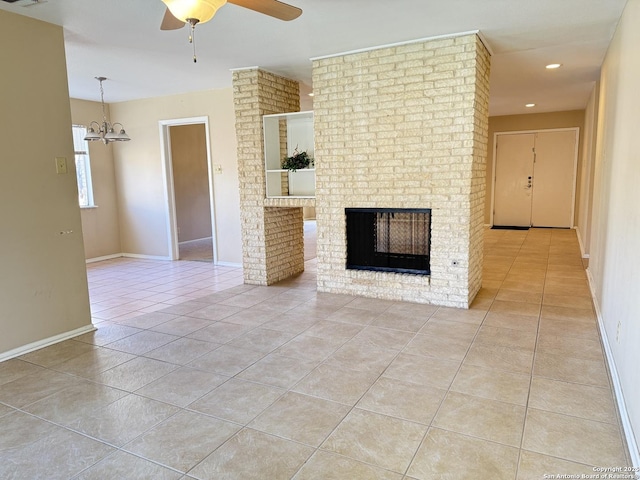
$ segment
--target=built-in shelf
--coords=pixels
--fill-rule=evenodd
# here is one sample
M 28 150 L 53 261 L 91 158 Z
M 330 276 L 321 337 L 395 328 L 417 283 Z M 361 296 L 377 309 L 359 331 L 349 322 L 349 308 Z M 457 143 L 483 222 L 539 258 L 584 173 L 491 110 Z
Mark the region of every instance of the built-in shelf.
M 308 168 L 292 171 L 281 168 L 283 160 L 297 152 L 306 151 L 309 156 L 313 158 L 314 146 L 313 112 L 298 112 L 263 116 L 265 150 L 266 192 L 267 198 L 315 198 L 315 168 Z

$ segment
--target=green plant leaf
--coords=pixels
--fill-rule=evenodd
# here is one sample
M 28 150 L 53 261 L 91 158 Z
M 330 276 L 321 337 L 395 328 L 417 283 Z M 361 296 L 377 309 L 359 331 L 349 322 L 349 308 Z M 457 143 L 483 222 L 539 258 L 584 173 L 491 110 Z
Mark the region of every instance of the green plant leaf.
M 306 151 L 298 152 L 296 147 L 294 151 L 293 155 L 289 157 L 285 157 L 282 163 L 282 168 L 290 170 L 295 172 L 296 170 L 301 169 L 308 168 L 310 165 L 313 166 L 313 159 L 308 155 Z

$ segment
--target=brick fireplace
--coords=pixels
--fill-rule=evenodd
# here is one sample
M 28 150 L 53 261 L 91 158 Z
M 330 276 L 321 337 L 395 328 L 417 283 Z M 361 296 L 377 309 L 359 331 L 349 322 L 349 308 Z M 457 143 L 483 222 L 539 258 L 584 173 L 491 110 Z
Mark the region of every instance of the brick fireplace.
M 315 133 L 318 290 L 467 308 L 481 286 L 484 198 L 488 119 L 489 53 L 476 34 L 420 41 L 313 60 Z M 417 275 L 345 268 L 347 246 L 344 211 L 349 208 L 400 208 L 431 209 L 430 275 Z
M 490 55 L 477 34 L 465 34 L 313 59 L 314 119 L 315 140 L 318 291 L 468 308 L 481 286 L 484 199 L 487 146 Z M 265 80 L 276 83 L 281 81 L 259 72 L 234 72 L 240 179 L 245 279 L 247 283 L 269 284 L 300 270 L 299 247 L 302 237 L 302 222 L 298 207 L 313 206 L 309 198 L 300 203 L 295 199 L 266 199 L 259 170 L 262 164 L 261 127 L 256 116 L 261 109 L 243 109 L 243 105 L 264 103 L 269 107 L 262 114 L 284 112 L 286 101 L 281 102 L 277 90 L 261 99 L 257 88 L 251 93 L 251 82 Z M 405 209 L 430 210 L 429 274 L 420 274 L 347 268 L 346 209 Z M 289 263 L 277 252 L 294 251 L 295 260 Z M 271 234 L 271 242 L 265 240 L 265 231 Z M 261 180 L 262 192 L 257 185 Z

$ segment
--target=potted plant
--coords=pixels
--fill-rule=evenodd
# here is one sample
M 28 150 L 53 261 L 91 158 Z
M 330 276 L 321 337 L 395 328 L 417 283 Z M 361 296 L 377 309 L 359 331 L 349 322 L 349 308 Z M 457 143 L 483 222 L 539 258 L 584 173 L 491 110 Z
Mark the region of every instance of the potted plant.
M 297 146 L 291 157 L 285 157 L 282 163 L 282 168 L 294 172 L 299 169 L 303 169 L 315 166 L 314 165 L 314 159 L 308 155 L 306 151 L 298 152 Z

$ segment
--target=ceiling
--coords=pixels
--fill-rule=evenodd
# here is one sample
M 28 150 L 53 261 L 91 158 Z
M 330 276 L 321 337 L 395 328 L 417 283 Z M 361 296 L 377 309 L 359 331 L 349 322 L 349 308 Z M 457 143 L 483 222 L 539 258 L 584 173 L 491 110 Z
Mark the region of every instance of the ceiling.
M 311 91 L 311 58 L 429 37 L 479 30 L 492 51 L 490 115 L 499 115 L 583 109 L 627 0 L 286 0 L 304 11 L 297 20 L 285 22 L 230 4 L 223 6 L 211 21 L 196 27 L 197 63 L 193 63 L 187 28 L 163 32 L 159 28 L 166 6 L 159 0 L 52 0 L 26 7 L 34 0 L 22 0 L 12 4 L 0 2 L 1 9 L 64 26 L 70 94 L 73 98 L 99 100 L 99 86 L 94 77 L 105 76 L 105 101 L 113 102 L 231 87 L 231 69 L 255 66 L 300 81 L 303 94 Z M 562 68 L 552 71 L 543 68 L 550 63 L 562 63 Z M 525 108 L 524 103 L 536 103 L 536 108 Z

